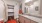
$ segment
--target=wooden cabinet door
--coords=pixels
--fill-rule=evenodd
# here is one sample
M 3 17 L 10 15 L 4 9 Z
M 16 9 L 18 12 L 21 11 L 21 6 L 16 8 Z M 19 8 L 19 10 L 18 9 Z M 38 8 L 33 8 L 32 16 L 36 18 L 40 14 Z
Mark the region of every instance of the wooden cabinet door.
M 25 23 L 30 23 L 30 19 L 25 18 Z
M 24 23 L 24 18 L 21 16 L 19 16 L 19 21 L 20 23 Z
M 36 23 L 38 22 L 32 21 L 30 22 L 32 23 Z

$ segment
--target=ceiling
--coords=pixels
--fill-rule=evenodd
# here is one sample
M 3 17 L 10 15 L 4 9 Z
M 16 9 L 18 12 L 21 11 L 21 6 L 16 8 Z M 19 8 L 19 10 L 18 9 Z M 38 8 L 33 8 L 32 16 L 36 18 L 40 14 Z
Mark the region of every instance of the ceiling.
M 21 2 L 23 0 L 4 0 L 7 1 L 16 1 Z

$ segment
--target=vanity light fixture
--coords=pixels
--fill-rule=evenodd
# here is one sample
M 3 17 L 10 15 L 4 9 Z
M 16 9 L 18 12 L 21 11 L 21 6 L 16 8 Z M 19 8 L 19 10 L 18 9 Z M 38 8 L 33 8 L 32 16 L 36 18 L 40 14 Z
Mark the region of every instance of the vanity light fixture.
M 25 0 L 25 4 L 26 3 L 30 1 L 33 1 L 31 0 Z

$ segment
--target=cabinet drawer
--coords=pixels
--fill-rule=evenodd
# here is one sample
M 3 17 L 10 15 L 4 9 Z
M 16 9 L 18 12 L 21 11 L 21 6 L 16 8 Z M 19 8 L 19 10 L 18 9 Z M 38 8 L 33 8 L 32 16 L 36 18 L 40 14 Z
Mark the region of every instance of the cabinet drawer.
M 30 19 L 25 18 L 25 23 L 30 23 Z
M 24 17 L 20 16 L 19 18 L 19 22 L 22 23 L 24 23 Z
M 30 22 L 32 23 L 36 23 L 38 22 L 32 21 Z

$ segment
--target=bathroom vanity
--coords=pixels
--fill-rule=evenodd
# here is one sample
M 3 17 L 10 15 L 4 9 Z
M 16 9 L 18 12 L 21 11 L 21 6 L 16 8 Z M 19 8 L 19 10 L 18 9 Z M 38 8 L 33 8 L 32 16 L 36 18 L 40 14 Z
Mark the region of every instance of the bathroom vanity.
M 19 15 L 19 19 L 20 23 L 42 23 L 42 19 L 41 18 L 37 18 L 32 16 L 24 15 Z

